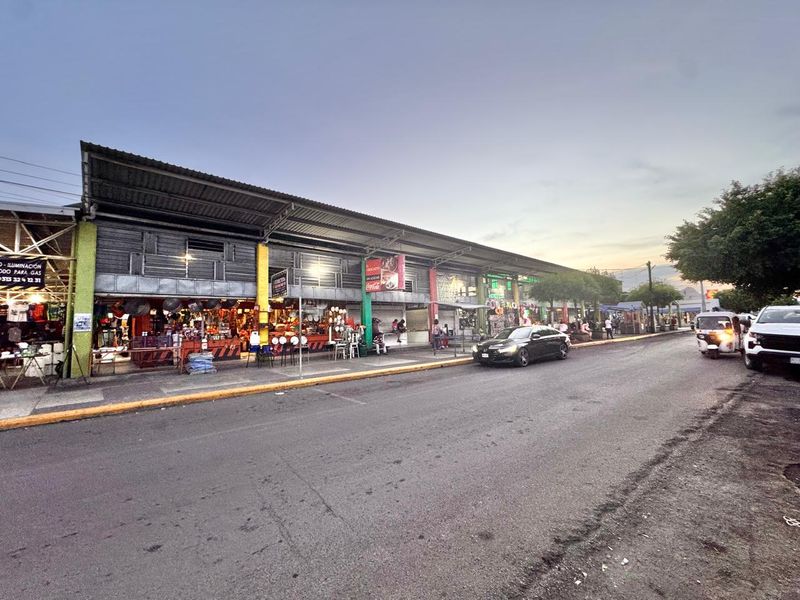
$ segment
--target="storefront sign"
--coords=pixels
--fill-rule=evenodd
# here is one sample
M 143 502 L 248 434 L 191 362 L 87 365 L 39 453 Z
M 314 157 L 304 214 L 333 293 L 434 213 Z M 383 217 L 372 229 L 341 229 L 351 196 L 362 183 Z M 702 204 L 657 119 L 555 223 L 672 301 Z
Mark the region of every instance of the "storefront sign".
M 283 270 L 272 277 L 272 291 L 271 293 L 273 297 L 285 297 L 288 293 L 288 270 Z
M 87 332 L 91 332 L 92 328 L 92 313 L 75 313 L 73 320 L 73 333 Z
M 44 261 L 36 259 L 26 259 L 0 258 L 0 289 L 44 289 Z
M 370 258 L 366 260 L 366 271 L 365 275 L 367 292 L 394 291 L 403 291 L 405 288 L 405 255 L 397 255 L 383 258 Z

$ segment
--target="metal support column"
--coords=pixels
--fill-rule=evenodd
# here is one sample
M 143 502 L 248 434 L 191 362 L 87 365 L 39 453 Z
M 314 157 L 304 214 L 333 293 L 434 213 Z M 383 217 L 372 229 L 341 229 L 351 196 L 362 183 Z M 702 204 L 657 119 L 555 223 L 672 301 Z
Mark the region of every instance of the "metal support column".
M 373 344 L 372 309 L 372 297 L 366 290 L 366 258 L 362 258 L 361 263 L 361 322 L 365 329 L 365 343 L 368 349 L 372 348 Z
M 97 227 L 95 223 L 86 221 L 78 223 L 74 251 L 75 261 L 74 293 L 72 297 L 72 320 L 66 324 L 71 334 L 70 338 L 72 348 L 70 378 L 79 378 L 82 372 L 87 374 L 91 372 L 91 364 L 93 333 L 93 321 L 97 235 Z M 79 315 L 88 315 L 88 320 L 90 324 L 89 331 L 74 331 L 74 325 Z M 70 348 L 64 349 L 69 352 Z
M 269 307 L 269 287 L 270 283 L 269 272 L 269 246 L 265 243 L 259 243 L 257 247 L 256 260 L 256 303 L 259 308 L 259 312 L 257 316 L 258 322 L 260 342 L 262 346 L 269 344 L 269 334 L 267 325 L 269 317 L 268 313 Z
M 477 302 L 480 306 L 485 307 L 487 299 L 486 294 L 486 284 L 484 274 L 480 273 L 477 277 L 477 285 L 476 289 L 477 297 Z M 488 322 L 486 309 L 478 309 L 477 314 L 477 324 L 479 332 L 482 336 L 488 333 Z
M 429 279 L 430 293 L 429 316 L 429 341 L 433 343 L 432 332 L 434 320 L 438 319 L 438 293 L 437 276 L 438 272 L 435 267 L 430 267 L 428 273 Z

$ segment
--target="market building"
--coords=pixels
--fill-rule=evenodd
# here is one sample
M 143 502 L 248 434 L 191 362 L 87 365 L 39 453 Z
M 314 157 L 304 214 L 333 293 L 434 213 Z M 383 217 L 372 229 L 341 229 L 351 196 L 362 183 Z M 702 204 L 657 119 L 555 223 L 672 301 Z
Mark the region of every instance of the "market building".
M 84 275 L 74 270 L 74 238 L 77 225 L 76 208 L 47 206 L 16 202 L 0 204 L 0 368 L 5 376 L 11 366 L 17 366 L 19 376 L 42 377 L 54 374 L 56 368 L 70 358 L 72 345 L 71 330 L 67 324 L 72 322 L 72 293 L 74 282 Z M 0 377 L 3 388 L 13 388 L 19 377 Z
M 83 196 L 72 222 L 68 306 L 65 325 L 76 354 L 71 358 L 72 376 L 96 359 L 113 363 L 124 355 L 130 369 L 176 365 L 187 353 L 207 348 L 217 360 L 237 360 L 255 331 L 262 346 L 301 327 L 309 351 L 324 349 L 337 334 L 336 325 L 361 327 L 365 344 L 371 346 L 376 328 L 384 334 L 388 344 L 428 344 L 434 318 L 457 335 L 491 331 L 541 311 L 525 290 L 541 274 L 568 271 L 566 267 L 307 199 L 227 179 L 82 141 Z M 391 323 L 404 320 L 406 333 L 393 336 Z

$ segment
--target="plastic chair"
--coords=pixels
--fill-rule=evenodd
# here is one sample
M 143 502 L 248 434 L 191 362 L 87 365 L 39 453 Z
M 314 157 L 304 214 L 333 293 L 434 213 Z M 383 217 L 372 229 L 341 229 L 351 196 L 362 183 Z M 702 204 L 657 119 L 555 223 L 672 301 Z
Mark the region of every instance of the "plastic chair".
M 357 341 L 353 340 L 348 344 L 348 350 L 349 358 L 360 357 L 359 345 Z

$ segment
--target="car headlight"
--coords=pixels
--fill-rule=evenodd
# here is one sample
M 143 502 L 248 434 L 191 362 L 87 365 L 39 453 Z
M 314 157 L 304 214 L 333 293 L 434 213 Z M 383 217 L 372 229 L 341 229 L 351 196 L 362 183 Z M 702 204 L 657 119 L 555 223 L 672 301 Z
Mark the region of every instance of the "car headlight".
M 477 353 L 478 351 L 478 346 L 476 345 L 472 345 L 471 350 L 473 353 Z
M 518 347 L 515 345 L 510 346 L 504 347 L 498 350 L 498 352 L 505 354 L 511 354 L 517 351 Z
M 761 334 L 754 332 L 749 332 L 748 334 L 749 340 L 755 343 L 753 344 L 759 345 L 764 341 L 765 337 Z

